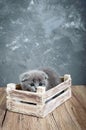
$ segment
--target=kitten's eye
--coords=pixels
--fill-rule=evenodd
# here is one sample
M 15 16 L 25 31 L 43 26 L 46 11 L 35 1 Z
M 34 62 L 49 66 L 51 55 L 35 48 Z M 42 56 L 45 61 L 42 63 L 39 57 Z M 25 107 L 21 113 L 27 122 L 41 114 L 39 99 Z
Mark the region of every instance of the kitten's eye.
M 45 79 L 48 79 L 48 76 L 46 76 Z
M 39 83 L 39 86 L 42 86 L 42 83 Z
M 34 83 L 29 84 L 32 86 L 34 86 Z

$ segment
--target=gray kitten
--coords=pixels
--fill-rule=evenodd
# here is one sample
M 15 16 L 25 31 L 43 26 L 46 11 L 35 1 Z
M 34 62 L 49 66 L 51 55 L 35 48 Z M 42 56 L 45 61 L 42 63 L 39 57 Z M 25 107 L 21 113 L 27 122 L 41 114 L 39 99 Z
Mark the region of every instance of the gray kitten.
M 45 68 L 47 69 L 43 69 L 39 70 L 40 69 L 36 70 L 31 70 L 24 73 L 20 75 L 20 81 L 22 89 L 25 90 L 29 91 L 36 92 L 37 88 L 37 87 L 42 86 L 44 87 L 45 85 L 46 89 L 47 90 L 57 85 L 61 82 L 59 76 L 52 70 L 48 68 L 49 69 Z

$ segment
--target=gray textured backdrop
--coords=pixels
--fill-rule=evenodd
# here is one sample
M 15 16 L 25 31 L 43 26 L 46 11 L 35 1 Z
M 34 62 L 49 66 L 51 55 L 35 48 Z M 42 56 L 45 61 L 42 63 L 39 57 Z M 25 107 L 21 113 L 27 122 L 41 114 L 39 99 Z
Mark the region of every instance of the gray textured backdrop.
M 86 29 L 86 0 L 0 0 L 0 86 L 6 86 L 7 83 L 12 82 L 18 83 L 19 81 L 18 77 L 20 73 L 24 72 L 24 71 L 42 66 L 47 66 L 52 67 L 57 70 L 56 71 L 60 73 L 60 75 L 64 75 L 66 73 L 72 74 L 73 84 L 86 84 Z

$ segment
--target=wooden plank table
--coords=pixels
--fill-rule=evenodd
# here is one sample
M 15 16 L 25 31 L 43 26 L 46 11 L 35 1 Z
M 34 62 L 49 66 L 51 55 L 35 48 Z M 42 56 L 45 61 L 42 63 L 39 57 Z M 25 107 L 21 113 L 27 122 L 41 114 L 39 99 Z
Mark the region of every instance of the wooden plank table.
M 0 88 L 0 130 L 86 130 L 86 86 L 72 86 L 72 98 L 71 98 L 60 106 L 54 110 L 54 111 L 44 118 L 39 118 L 31 116 L 28 116 L 23 114 L 15 113 L 11 112 L 6 109 L 6 95 L 5 88 Z

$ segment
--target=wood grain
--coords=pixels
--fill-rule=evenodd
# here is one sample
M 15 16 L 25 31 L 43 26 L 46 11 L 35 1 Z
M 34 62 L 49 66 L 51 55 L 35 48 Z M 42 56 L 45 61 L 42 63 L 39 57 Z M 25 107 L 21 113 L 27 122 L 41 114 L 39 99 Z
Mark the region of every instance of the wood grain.
M 7 109 L 6 111 L 6 95 L 5 88 L 0 88 L 0 130 L 34 130 L 86 130 L 86 86 L 73 86 L 72 89 L 72 98 L 71 98 L 64 103 L 53 111 L 53 112 L 49 114 L 44 119 L 31 116 L 23 115 L 25 114 L 20 114 L 8 111 Z
M 71 88 L 70 88 L 68 89 L 64 92 L 64 93 L 59 96 L 57 96 L 57 97 L 53 99 L 44 106 L 43 110 L 44 114 L 43 113 L 44 117 L 54 110 L 54 109 L 63 103 L 68 99 L 71 97 Z
M 51 97 L 53 96 L 65 89 L 71 86 L 71 79 L 70 75 L 64 75 L 64 82 L 63 82 L 58 85 L 47 91 L 46 90 L 45 97 L 44 97 L 47 101 L 49 98 L 53 98 Z
M 36 103 L 40 103 L 41 99 L 41 95 L 37 93 L 33 92 L 25 91 L 20 90 L 16 90 L 16 84 L 13 84 L 11 83 L 7 85 L 7 89 L 6 90 L 7 94 L 7 98 L 10 99 L 14 99 L 15 100 L 27 102 Z
M 55 108 L 63 103 L 68 99 L 71 97 L 71 76 L 67 74 L 65 75 L 64 76 L 64 81 L 58 85 L 47 91 L 45 91 L 45 86 L 41 87 L 41 86 L 37 88 L 37 92 L 33 93 L 35 92 L 23 91 L 15 88 L 19 88 L 20 86 L 13 83 L 7 84 L 7 90 L 6 88 L 7 96 L 7 109 L 11 111 L 20 113 L 29 115 L 33 115 L 39 117 L 44 117 L 54 110 Z

